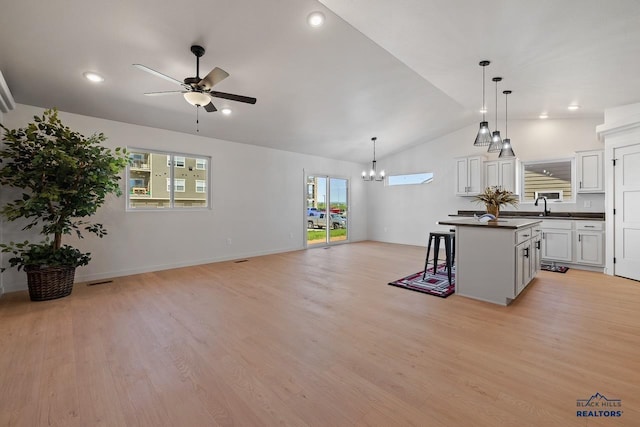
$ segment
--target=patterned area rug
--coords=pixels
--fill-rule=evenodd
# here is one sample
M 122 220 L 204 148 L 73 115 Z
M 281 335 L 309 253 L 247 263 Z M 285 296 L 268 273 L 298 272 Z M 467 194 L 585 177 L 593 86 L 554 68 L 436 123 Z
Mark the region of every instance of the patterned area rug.
M 452 269 L 452 281 L 450 285 L 444 265 L 439 265 L 436 273 L 434 275 L 432 267 L 427 270 L 427 275 L 423 281 L 423 271 L 411 275 L 387 284 L 399 287 L 445 298 L 454 293 L 455 289 L 455 265 Z
M 545 264 L 542 264 L 541 267 L 542 270 L 561 273 L 566 273 L 569 269 L 568 267 L 562 266 L 557 266 Z

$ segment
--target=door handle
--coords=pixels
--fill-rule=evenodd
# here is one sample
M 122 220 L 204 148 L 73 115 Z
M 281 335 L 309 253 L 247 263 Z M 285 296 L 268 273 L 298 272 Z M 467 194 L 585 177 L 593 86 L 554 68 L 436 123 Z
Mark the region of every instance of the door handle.
M 578 241 L 581 242 L 581 234 L 578 234 Z
M 524 257 L 529 258 L 529 248 L 524 248 Z
M 588 228 L 595 228 L 595 226 L 591 225 L 586 225 L 583 227 Z
M 541 243 L 542 242 L 538 241 L 536 243 L 536 249 L 540 250 L 541 248 Z

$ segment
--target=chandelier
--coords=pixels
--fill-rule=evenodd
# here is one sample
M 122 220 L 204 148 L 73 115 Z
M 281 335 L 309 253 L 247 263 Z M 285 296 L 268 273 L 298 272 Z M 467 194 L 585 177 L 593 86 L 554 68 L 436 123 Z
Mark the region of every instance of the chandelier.
M 369 172 L 363 171 L 362 174 L 362 179 L 365 181 L 384 181 L 385 174 L 384 170 L 378 174 L 376 169 L 377 165 L 376 166 L 375 151 L 375 144 L 378 137 L 372 137 L 371 139 L 373 143 L 373 157 L 372 166 Z

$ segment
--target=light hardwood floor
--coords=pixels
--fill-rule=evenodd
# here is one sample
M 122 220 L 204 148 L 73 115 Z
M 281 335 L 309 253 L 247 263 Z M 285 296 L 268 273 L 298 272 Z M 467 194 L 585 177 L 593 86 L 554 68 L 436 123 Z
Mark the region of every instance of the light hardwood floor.
M 543 272 L 511 306 L 501 307 L 453 295 L 445 299 L 388 286 L 388 282 L 421 270 L 425 248 L 370 242 L 365 242 L 254 258 L 242 263 L 227 262 L 119 278 L 112 283 L 90 287 L 77 283 L 71 297 L 49 302 L 29 302 L 25 291 L 0 297 L 0 426 L 246 426 L 279 425 L 348 426 L 353 425 L 486 426 L 640 426 L 640 283 L 572 269 L 566 274 Z M 622 401 L 621 418 L 577 418 L 576 400 L 588 398 L 597 392 Z

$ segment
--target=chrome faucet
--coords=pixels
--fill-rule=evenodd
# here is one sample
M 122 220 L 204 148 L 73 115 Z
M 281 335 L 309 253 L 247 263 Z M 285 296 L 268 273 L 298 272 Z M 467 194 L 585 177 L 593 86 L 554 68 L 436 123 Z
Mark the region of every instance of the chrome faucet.
M 536 198 L 534 205 L 537 206 L 538 206 L 538 202 L 541 198 L 544 202 L 544 213 L 543 215 L 541 214 L 540 216 L 547 216 L 551 213 L 550 212 L 547 208 L 547 198 L 543 196 Z

